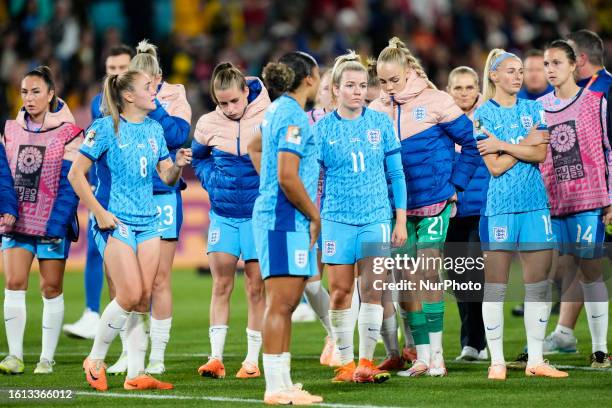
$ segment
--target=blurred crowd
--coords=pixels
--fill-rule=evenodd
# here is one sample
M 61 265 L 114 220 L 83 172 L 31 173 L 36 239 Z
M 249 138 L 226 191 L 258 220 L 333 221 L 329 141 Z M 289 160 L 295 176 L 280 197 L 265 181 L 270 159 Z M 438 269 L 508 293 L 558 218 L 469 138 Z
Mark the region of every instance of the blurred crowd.
M 459 65 L 468 65 L 481 72 L 488 50 L 499 46 L 520 53 L 532 48 L 537 48 L 578 28 L 587 28 L 598 33 L 604 40 L 608 55 L 612 55 L 612 2 L 605 0 L 313 0 L 96 0 L 0 0 L 0 28 L 2 35 L 0 58 L 0 122 L 15 115 L 21 105 L 19 92 L 20 80 L 26 71 L 40 64 L 49 65 L 55 73 L 59 96 L 68 102 L 80 126 L 86 127 L 90 121 L 89 102 L 100 89 L 105 57 L 110 47 L 123 43 L 135 46 L 140 39 L 148 38 L 159 47 L 160 60 L 166 82 L 186 84 L 195 119 L 214 107 L 209 95 L 209 80 L 216 63 L 222 60 L 233 61 L 251 75 L 259 75 L 264 64 L 290 50 L 299 49 L 313 54 L 322 65 L 330 65 L 336 55 L 352 48 L 362 55 L 376 55 L 394 34 L 404 40 L 421 61 L 432 81 L 440 88 L 445 87 L 449 71 Z

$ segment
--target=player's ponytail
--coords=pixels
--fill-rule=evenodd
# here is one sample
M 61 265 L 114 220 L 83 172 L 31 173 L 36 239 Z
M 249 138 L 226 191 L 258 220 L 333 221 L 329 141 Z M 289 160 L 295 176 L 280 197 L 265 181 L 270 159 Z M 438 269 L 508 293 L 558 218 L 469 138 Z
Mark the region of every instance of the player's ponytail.
M 497 61 L 507 52 L 503 49 L 495 48 L 490 51 L 486 60 L 484 69 L 483 78 L 483 97 L 484 101 L 491 99 L 495 96 L 496 91 L 496 87 L 490 76 L 491 72 L 496 70 L 501 62 Z
M 132 70 L 142 71 L 151 76 L 162 75 L 162 71 L 159 64 L 157 53 L 157 47 L 145 40 L 140 41 L 136 49 L 136 54 L 132 59 L 130 63 L 129 69 Z
M 426 80 L 429 88 L 436 89 L 436 87 L 428 78 L 423 68 L 418 60 L 398 37 L 394 37 L 389 40 L 388 46 L 382 50 L 377 59 L 377 63 L 394 63 L 399 65 L 406 69 L 410 69 L 416 73 L 416 75 Z
M 51 69 L 48 66 L 42 65 L 37 67 L 25 74 L 24 78 L 34 76 L 41 78 L 48 88 L 48 92 L 54 92 L 51 100 L 49 103 L 49 111 L 54 112 L 57 110 L 59 102 L 56 92 L 56 88 L 55 83 Z
M 118 75 L 117 74 L 109 75 L 104 79 L 103 94 L 103 100 L 101 108 L 104 115 L 109 115 L 112 117 L 115 134 L 118 133 L 120 118 L 120 114 L 124 111 L 125 105 L 123 94 L 124 91 L 134 91 L 133 83 L 137 75 L 143 74 L 142 71 L 130 70 L 126 72 Z
M 262 75 L 267 88 L 272 90 L 278 93 L 291 92 L 295 91 L 306 77 L 312 74 L 313 69 L 318 66 L 316 60 L 307 53 L 297 51 L 288 53 L 282 56 L 277 63 L 268 63 L 264 68 Z
M 222 62 L 215 67 L 213 72 L 210 87 L 210 94 L 214 102 L 218 105 L 218 100 L 216 96 L 216 91 L 229 89 L 235 87 L 241 90 L 247 87 L 246 79 L 243 73 L 230 62 Z
M 377 61 L 375 58 L 371 57 L 367 59 L 366 63 L 366 67 L 368 75 L 368 87 L 376 87 L 380 86 L 380 82 L 377 75 L 377 71 L 376 69 L 377 65 Z

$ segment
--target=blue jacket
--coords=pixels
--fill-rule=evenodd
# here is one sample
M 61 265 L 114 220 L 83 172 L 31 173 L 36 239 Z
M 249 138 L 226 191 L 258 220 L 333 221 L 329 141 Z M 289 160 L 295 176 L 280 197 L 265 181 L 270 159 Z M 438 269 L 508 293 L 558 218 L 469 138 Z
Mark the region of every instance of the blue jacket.
M 18 202 L 14 186 L 13 178 L 9 166 L 4 145 L 3 143 L 0 143 L 0 215 L 5 214 L 10 214 L 18 218 Z
M 531 100 L 536 100 L 542 96 L 547 94 L 551 92 L 554 89 L 552 85 L 548 84 L 545 90 L 541 92 L 537 93 L 535 93 L 529 92 L 525 86 L 522 87 L 517 95 L 518 98 L 526 99 Z
M 458 194 L 457 211 L 457 217 L 463 217 L 480 215 L 486 205 L 486 196 L 489 184 L 490 174 L 481 157 L 480 161 L 470 181 L 464 191 L 460 191 Z M 455 155 L 455 159 L 458 160 L 461 154 L 457 153 Z
M 371 103 L 370 108 L 388 113 L 394 122 L 401 145 L 402 162 L 407 186 L 407 209 L 415 209 L 438 203 L 450 198 L 457 192 L 465 190 L 481 159 L 473 135 L 473 124 L 455 103 L 451 96 L 441 91 L 429 87 L 426 80 L 411 73 L 404 90 L 392 96 L 381 92 L 381 97 Z M 455 160 L 455 144 L 462 146 L 462 154 Z
M 254 204 L 258 195 L 259 185 L 259 177 L 247 153 L 247 147 L 250 142 L 259 132 L 259 126 L 263 118 L 265 110 L 270 103 L 268 93 L 259 79 L 255 78 L 247 78 L 247 84 L 249 88 L 248 105 L 241 119 L 236 121 L 229 119 L 224 115 L 219 107 L 214 111 L 204 115 L 198 120 L 192 144 L 193 154 L 193 165 L 195 172 L 203 187 L 208 192 L 212 210 L 220 216 L 234 218 L 251 218 Z
M 610 90 L 612 83 L 612 75 L 604 68 L 596 73 L 597 77 L 589 87 L 590 90 L 592 91 L 604 93 L 608 100 L 608 94 Z M 577 86 L 584 87 L 591 81 L 592 77 L 588 77 L 577 81 Z
M 176 156 L 177 150 L 183 146 L 188 139 L 190 131 L 191 115 L 191 109 L 187 100 L 184 86 L 164 82 L 160 83 L 155 101 L 157 108 L 148 114 L 149 117 L 157 121 L 163 127 L 166 143 L 172 159 L 174 161 Z M 158 174 L 154 173 L 153 177 L 154 189 L 154 194 L 163 194 L 186 189 L 186 184 L 182 179 L 173 186 L 168 186 L 160 179 Z

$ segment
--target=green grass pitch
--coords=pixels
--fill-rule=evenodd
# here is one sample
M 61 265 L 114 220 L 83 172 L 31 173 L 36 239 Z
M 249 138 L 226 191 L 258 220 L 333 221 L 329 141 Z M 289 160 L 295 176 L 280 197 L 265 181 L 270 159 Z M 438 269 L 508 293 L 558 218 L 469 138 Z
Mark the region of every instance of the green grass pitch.
M 91 341 L 71 339 L 62 334 L 57 351 L 54 375 L 36 376 L 32 373 L 40 352 L 42 302 L 38 290 L 38 275 L 33 273 L 27 298 L 28 316 L 24 345 L 26 374 L 17 376 L 0 376 L 0 405 L 104 407 L 115 406 L 213 406 L 217 408 L 233 406 L 262 405 L 264 379 L 239 380 L 234 377 L 246 352 L 246 305 L 242 277 L 238 276 L 231 307 L 231 319 L 225 352 L 227 379 L 217 380 L 199 377 L 197 370 L 210 350 L 207 333 L 211 278 L 196 275 L 193 271 L 175 271 L 173 276 L 174 308 L 173 326 L 166 356 L 167 373 L 162 378 L 175 384 L 174 391 L 138 393 L 123 391 L 123 378 L 109 376 L 109 392 L 97 393 L 90 389 L 82 373 L 81 364 L 91 347 Z M 323 345 L 324 331 L 318 322 L 293 324 L 292 375 L 294 381 L 304 383 L 306 389 L 325 398 L 324 407 L 373 407 L 474 406 L 491 407 L 559 406 L 563 404 L 584 407 L 605 405 L 612 383 L 612 371 L 589 371 L 590 338 L 584 315 L 580 318 L 577 329 L 579 354 L 549 356 L 552 363 L 569 367 L 570 377 L 566 379 L 526 378 L 522 371 L 510 371 L 506 382 L 487 381 L 487 364 L 460 364 L 453 361 L 459 352 L 459 321 L 456 305 L 448 301 L 445 318 L 444 348 L 449 374 L 447 378 L 402 378 L 394 376 L 384 384 L 331 384 L 332 369 L 318 365 L 318 357 Z M 74 322 L 83 311 L 83 279 L 81 273 L 67 273 L 65 279 L 65 322 Z M 523 321 L 510 315 L 511 304 L 505 304 L 505 351 L 508 361 L 522 351 L 525 341 Z M 9 400 L 7 389 L 43 389 L 74 389 L 75 398 L 68 400 Z M 121 350 L 118 337 L 110 351 L 107 362 L 112 365 Z M 0 353 L 8 352 L 3 326 L 0 338 Z M 383 358 L 384 350 L 381 344 L 377 349 L 377 358 Z M 556 316 L 552 316 L 548 331 L 556 325 Z

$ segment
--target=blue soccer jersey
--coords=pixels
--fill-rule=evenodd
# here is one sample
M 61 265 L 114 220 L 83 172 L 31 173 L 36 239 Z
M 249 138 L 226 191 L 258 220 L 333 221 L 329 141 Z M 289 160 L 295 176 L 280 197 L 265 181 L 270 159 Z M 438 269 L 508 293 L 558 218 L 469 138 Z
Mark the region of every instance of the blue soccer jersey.
M 145 226 L 157 222 L 157 209 L 153 197 L 153 178 L 158 162 L 169 157 L 162 127 L 154 120 L 146 117 L 142 123 L 131 123 L 121 119 L 118 134 L 114 132 L 112 117 L 107 116 L 93 122 L 88 130 L 80 151 L 84 155 L 98 164 L 97 171 L 99 181 L 96 195 L 102 206 L 119 218 L 124 223 L 136 226 Z
M 318 159 L 324 171 L 323 194 L 321 200 L 321 218 L 328 220 L 353 225 L 363 225 L 391 219 L 392 216 L 385 173 L 385 158 L 393 154 L 399 154 L 401 147 L 390 119 L 383 113 L 365 108 L 357 119 L 343 119 L 336 111 L 324 117 L 314 125 L 315 136 L 319 144 Z
M 278 177 L 278 152 L 289 152 L 297 155 L 301 158 L 299 166 L 299 175 L 310 198 L 314 202 L 319 172 L 319 167 L 316 157 L 317 149 L 314 137 L 306 114 L 296 100 L 287 95 L 283 95 L 276 100 L 267 108 L 262 125 L 262 151 L 259 196 L 254 204 L 253 215 L 253 222 L 256 227 L 269 230 L 292 231 L 309 231 L 309 220 L 296 208 L 289 201 L 279 186 Z
M 518 161 L 515 165 L 499 177 L 490 177 L 485 215 L 490 216 L 499 214 L 516 213 L 544 209 L 549 207 L 547 196 L 541 174 L 537 163 Z M 478 139 L 483 137 L 482 127 L 500 140 L 508 143 L 517 144 L 527 136 L 530 130 L 535 124 L 539 124 L 538 129 L 547 130 L 543 108 L 540 102 L 517 98 L 516 104 L 509 108 L 501 106 L 493 100 L 488 101 L 477 109 L 474 114 L 475 136 Z

